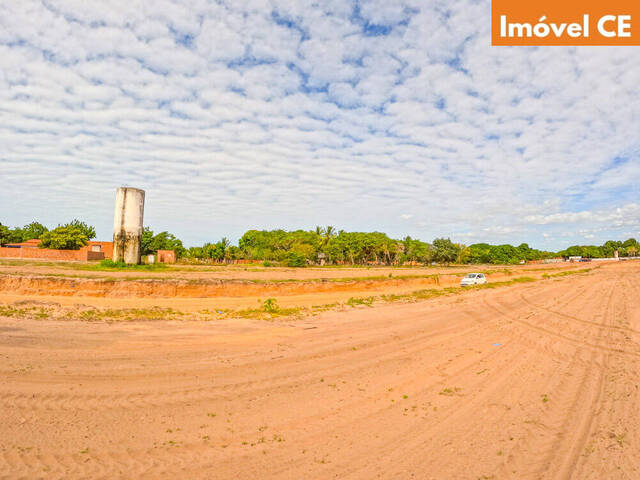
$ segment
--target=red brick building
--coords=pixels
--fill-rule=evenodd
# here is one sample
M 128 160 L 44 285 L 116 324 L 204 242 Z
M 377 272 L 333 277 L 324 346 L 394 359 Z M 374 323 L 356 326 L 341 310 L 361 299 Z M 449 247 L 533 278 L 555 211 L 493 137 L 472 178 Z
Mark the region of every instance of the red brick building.
M 109 259 L 113 258 L 113 242 L 90 241 L 87 245 L 78 250 L 62 250 L 39 248 L 40 239 L 33 239 L 25 242 L 11 244 L 7 244 L 0 248 L 0 258 L 8 258 L 41 259 L 64 261 L 83 261 Z
M 176 259 L 175 256 L 175 252 L 172 250 L 158 250 L 157 253 L 157 262 L 162 263 L 175 263 Z

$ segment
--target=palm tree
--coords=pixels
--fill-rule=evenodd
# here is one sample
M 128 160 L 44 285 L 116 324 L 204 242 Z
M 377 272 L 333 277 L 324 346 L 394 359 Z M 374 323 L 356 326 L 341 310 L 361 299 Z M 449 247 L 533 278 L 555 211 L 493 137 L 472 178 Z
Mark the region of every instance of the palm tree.
M 225 261 L 229 259 L 229 250 L 230 242 L 226 237 L 222 237 L 219 243 L 223 250 L 223 258 Z
M 325 238 L 330 239 L 335 237 L 336 235 L 336 231 L 335 227 L 331 226 L 327 226 L 324 230 L 324 234 Z

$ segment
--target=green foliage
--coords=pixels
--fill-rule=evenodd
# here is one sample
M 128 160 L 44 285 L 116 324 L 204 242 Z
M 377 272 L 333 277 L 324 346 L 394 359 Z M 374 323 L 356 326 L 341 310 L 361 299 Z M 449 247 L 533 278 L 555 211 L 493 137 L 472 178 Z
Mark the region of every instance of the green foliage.
M 152 230 L 148 227 L 143 227 L 143 230 L 141 240 L 141 255 L 148 255 L 156 253 L 151 249 L 151 244 L 153 240 L 154 235 Z
M 68 224 L 65 226 L 60 226 L 50 231 L 46 232 L 41 235 L 41 242 L 39 246 L 41 248 L 45 248 L 67 250 L 77 250 L 88 244 L 89 239 L 82 228 Z
M 376 299 L 377 298 L 372 296 L 370 297 L 350 297 L 346 303 L 348 305 L 354 307 L 354 306 L 363 305 L 370 307 L 371 307 L 373 303 Z
M 288 252 L 286 259 L 286 265 L 290 267 L 306 267 L 306 261 L 305 257 L 301 254 L 296 252 Z
M 586 246 L 575 245 L 570 247 L 565 250 L 557 253 L 564 257 L 577 256 L 581 256 L 585 258 L 609 258 L 614 257 L 615 251 L 618 251 L 620 257 L 633 257 L 640 254 L 640 245 L 635 238 L 630 238 L 623 242 L 610 240 L 606 242 L 601 246 L 586 245 Z
M 215 243 L 206 243 L 201 247 L 191 247 L 185 252 L 185 256 L 191 258 L 209 260 L 213 260 L 217 262 L 227 261 L 237 257 L 237 247 L 231 246 L 231 245 L 228 239 L 223 237 L 221 240 Z
M 3 225 L 0 222 L 0 246 L 9 243 L 19 243 L 23 241 L 23 230 L 19 228 L 12 229 L 8 227 Z
M 101 261 L 100 260 L 99 264 L 91 268 L 94 270 L 143 270 L 147 271 L 150 270 L 162 270 L 168 268 L 163 264 L 156 263 L 154 264 L 144 264 L 140 265 L 136 264 L 127 264 L 122 261 L 115 262 L 110 259 L 105 259 Z
M 381 263 L 390 264 L 395 263 L 402 252 L 401 243 L 388 237 L 385 233 L 377 232 L 350 232 L 340 231 L 338 235 L 330 241 L 327 246 L 326 250 L 332 260 L 354 264 Z
M 517 264 L 523 261 L 538 260 L 546 258 L 552 258 L 557 255 L 551 252 L 546 252 L 530 248 L 528 244 L 524 243 L 516 247 L 507 244 L 503 245 L 491 245 L 484 243 L 469 245 L 469 263 L 482 264 Z
M 458 258 L 461 252 L 461 246 L 453 243 L 449 238 L 438 238 L 433 241 L 433 246 L 435 250 L 434 255 L 434 259 L 436 262 L 448 264 L 455 262 Z
M 8 227 L 3 225 L 0 222 L 0 245 L 3 245 L 7 243 L 11 243 L 11 231 Z
M 78 229 L 86 236 L 89 241 L 97 236 L 96 235 L 95 228 L 77 219 L 75 219 L 67 224 L 61 226 L 66 227 L 72 227 Z
M 154 232 L 148 227 L 144 227 L 141 241 L 142 255 L 147 255 L 154 254 L 159 250 L 173 250 L 178 258 L 186 255 L 187 251 L 184 247 L 181 241 L 172 234 L 166 231 L 164 231 L 154 235 Z
M 281 261 L 285 263 L 290 259 L 294 259 L 301 257 L 304 259 L 315 260 L 316 255 L 321 249 L 325 240 L 320 232 L 298 230 L 289 232 L 282 230 L 265 231 L 253 230 L 248 230 L 240 239 L 238 245 L 241 256 L 248 259 L 269 260 Z M 305 262 L 299 266 L 306 266 Z
M 279 307 L 275 298 L 269 298 L 263 302 L 263 310 L 268 313 L 275 313 L 279 311 Z
M 31 239 L 39 239 L 44 233 L 48 231 L 47 227 L 39 223 L 34 221 L 24 226 L 22 230 L 22 241 L 24 242 Z
M 428 264 L 433 261 L 434 250 L 433 246 L 425 242 L 419 240 L 413 239 L 408 235 L 402 242 L 401 248 L 402 252 L 402 261 L 425 263 Z

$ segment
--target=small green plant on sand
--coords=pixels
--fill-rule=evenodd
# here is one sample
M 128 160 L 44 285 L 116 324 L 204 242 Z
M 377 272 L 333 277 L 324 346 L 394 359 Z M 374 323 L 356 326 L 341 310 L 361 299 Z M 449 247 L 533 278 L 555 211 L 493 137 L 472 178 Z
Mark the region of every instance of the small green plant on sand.
M 280 309 L 275 298 L 269 298 L 263 302 L 263 310 L 268 313 L 277 313 Z

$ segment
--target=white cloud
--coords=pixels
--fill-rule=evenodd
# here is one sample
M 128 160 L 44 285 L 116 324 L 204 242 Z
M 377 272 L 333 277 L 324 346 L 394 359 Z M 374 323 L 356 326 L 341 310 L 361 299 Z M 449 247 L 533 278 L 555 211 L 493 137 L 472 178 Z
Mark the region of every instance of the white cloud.
M 322 2 L 281 0 L 222 2 L 134 1 L 85 2 L 74 0 L 44 3 L 29 1 L 3 3 L 0 7 L 0 163 L 3 179 L 0 204 L 9 205 L 20 197 L 20 208 L 3 209 L 1 222 L 20 225 L 34 218 L 53 224 L 73 213 L 95 223 L 101 237 L 108 238 L 113 195 L 119 184 L 131 184 L 147 189 L 147 223 L 157 229 L 171 229 L 191 243 L 240 234 L 249 227 L 311 227 L 321 222 L 356 230 L 375 229 L 429 240 L 437 236 L 477 240 L 537 244 L 550 249 L 565 224 L 579 225 L 598 241 L 640 230 L 638 207 L 638 119 L 635 99 L 639 96 L 640 57 L 626 48 L 493 48 L 489 46 L 489 1 L 404 1 Z M 586 235 L 564 229 L 571 240 L 580 241 Z

